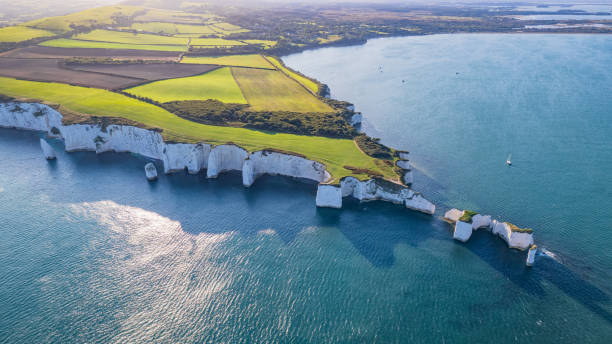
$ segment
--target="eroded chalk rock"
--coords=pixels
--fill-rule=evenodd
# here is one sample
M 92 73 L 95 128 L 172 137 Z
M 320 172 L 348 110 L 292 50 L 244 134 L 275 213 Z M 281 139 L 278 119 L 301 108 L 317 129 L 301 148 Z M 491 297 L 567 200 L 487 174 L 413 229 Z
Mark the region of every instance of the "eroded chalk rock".
M 216 178 L 220 173 L 228 171 L 242 171 L 244 162 L 248 155 L 247 151 L 242 148 L 232 144 L 218 145 L 212 149 L 209 155 L 207 166 L 207 178 Z
M 243 184 L 248 187 L 260 176 L 265 174 L 272 175 L 280 175 L 311 180 L 320 183 L 327 181 L 330 177 L 324 165 L 297 155 L 287 154 L 269 150 L 264 150 L 255 152 L 249 155 L 245 161 L 242 170 L 243 180 Z
M 317 189 L 316 202 L 316 207 L 323 207 L 336 208 L 338 209 L 342 207 L 342 192 L 340 187 L 332 185 L 326 184 L 319 184 Z
M 154 164 L 152 163 L 147 163 L 144 168 L 147 180 L 152 181 L 157 180 L 158 177 L 157 170 Z
M 468 241 L 472 234 L 472 224 L 460 221 L 455 222 L 455 228 L 453 234 L 453 238 L 460 241 L 464 242 Z
M 535 258 L 537 250 L 537 246 L 535 245 L 531 245 L 528 252 L 526 261 L 526 265 L 529 266 L 533 266 L 535 262 Z
M 509 223 L 505 222 L 499 222 L 493 219 L 491 223 L 492 232 L 496 234 L 502 238 L 507 243 L 510 248 L 515 248 L 525 250 L 531 246 L 534 243 L 532 233 L 528 233 L 513 231 Z
M 462 215 L 463 215 L 463 211 L 453 208 L 445 213 L 444 218 L 452 222 L 457 222 Z
M 480 228 L 487 228 L 490 226 L 491 222 L 491 216 L 487 215 L 475 214 L 477 215 L 472 216 L 472 230 L 476 230 Z
M 45 140 L 41 138 L 40 141 L 40 145 L 44 155 L 47 160 L 51 160 L 56 159 L 56 154 L 54 150 Z

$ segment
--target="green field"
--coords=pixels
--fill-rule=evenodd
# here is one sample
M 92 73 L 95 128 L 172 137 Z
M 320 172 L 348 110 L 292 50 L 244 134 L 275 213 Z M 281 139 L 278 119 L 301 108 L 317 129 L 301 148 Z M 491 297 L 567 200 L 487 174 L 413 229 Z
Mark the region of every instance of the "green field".
M 134 44 L 109 43 L 105 42 L 84 41 L 69 39 L 57 39 L 43 42 L 39 45 L 51 47 L 66 48 L 87 48 L 110 49 L 135 50 L 171 51 L 182 52 L 187 51 L 187 46 L 169 45 L 156 45 Z
M 244 42 L 248 44 L 260 44 L 268 48 L 275 46 L 277 43 L 276 41 L 264 40 L 248 39 L 250 40 L 241 40 Z
M 22 26 L 13 26 L 9 27 L 0 28 L 0 43 L 9 42 L 18 42 L 30 40 L 36 38 L 47 37 L 51 37 L 55 35 L 54 33 L 44 30 L 38 29 Z
M 199 24 L 204 23 L 210 20 L 215 18 L 216 16 L 212 14 L 200 14 L 188 13 L 180 11 L 176 11 L 163 9 L 155 9 L 151 8 L 146 10 L 146 13 L 135 17 L 135 22 L 168 22 L 172 23 L 195 24 Z
M 270 70 L 246 68 L 234 68 L 233 66 L 232 71 L 245 97 L 250 105 L 251 110 L 256 111 L 281 111 L 304 112 L 329 112 L 333 111 L 329 106 L 307 91 L 296 82 L 281 72 L 274 70 Z
M 198 35 L 211 34 L 215 34 L 215 31 L 208 26 L 204 25 L 195 25 L 179 24 L 159 22 L 149 22 L 147 23 L 136 23 L 132 24 L 130 28 L 136 30 L 140 30 L 148 32 L 161 33 L 175 35 L 179 35 L 183 34 L 188 35 L 195 35 L 196 38 Z
M 186 100 L 200 100 L 215 99 L 225 103 L 233 103 L 246 104 L 247 102 L 243 96 L 241 91 L 233 77 L 229 68 L 225 67 L 214 70 L 202 75 L 158 81 L 139 86 L 125 90 L 128 93 L 139 96 L 149 98 L 161 103 L 173 101 Z
M 114 22 L 112 17 L 118 14 L 125 16 L 130 16 L 143 9 L 142 7 L 132 6 L 106 6 L 86 10 L 62 16 L 39 19 L 25 23 L 24 25 L 52 31 L 63 32 L 67 32 L 71 30 L 71 25 L 82 26 L 87 26 L 91 27 L 95 25 L 112 25 Z
M 190 44 L 194 46 L 230 46 L 247 45 L 244 43 L 239 41 L 233 40 L 228 40 L 217 38 L 195 38 L 193 39 L 192 39 Z
M 308 78 L 298 74 L 285 67 L 280 61 L 273 57 L 266 57 L 274 66 L 284 73 L 292 78 L 305 87 L 313 93 L 318 94 L 319 87 L 317 83 Z
M 186 46 L 190 40 L 186 38 L 172 37 L 149 34 L 135 34 L 131 32 L 125 32 L 105 30 L 95 30 L 88 33 L 80 34 L 73 36 L 72 39 L 81 40 L 105 42 L 128 44 L 167 45 L 173 45 Z
M 380 168 L 374 159 L 361 152 L 352 140 L 274 133 L 248 129 L 205 125 L 182 119 L 156 106 L 133 99 L 123 95 L 104 90 L 63 84 L 26 81 L 0 77 L 0 93 L 8 96 L 40 100 L 52 104 L 61 104 L 61 107 L 73 112 L 100 116 L 125 118 L 152 127 L 162 128 L 164 139 L 183 142 L 205 142 L 215 144 L 233 142 L 250 151 L 272 148 L 303 154 L 310 159 L 325 163 L 328 170 L 336 180 L 344 176 L 351 175 L 351 172 L 342 166 L 349 165 L 379 171 L 391 179 L 397 178 L 391 168 Z M 365 174 L 357 177 L 366 178 Z
M 185 56 L 180 63 L 203 64 L 209 64 L 229 66 L 248 67 L 258 68 L 275 69 L 263 56 L 256 54 L 252 54 L 248 55 L 233 55 L 213 57 L 195 57 Z

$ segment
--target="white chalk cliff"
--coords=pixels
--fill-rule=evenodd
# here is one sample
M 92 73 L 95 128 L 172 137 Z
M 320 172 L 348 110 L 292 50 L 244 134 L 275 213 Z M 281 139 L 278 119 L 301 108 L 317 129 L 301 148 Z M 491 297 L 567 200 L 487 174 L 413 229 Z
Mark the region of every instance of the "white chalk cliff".
M 378 200 L 385 201 L 397 204 L 402 204 L 407 208 L 429 214 L 435 213 L 435 206 L 420 194 L 415 192 L 404 185 L 398 184 L 382 179 L 372 179 L 361 181 L 353 177 L 346 177 L 341 180 L 339 185 L 333 185 L 321 184 L 318 189 L 317 196 L 317 206 L 322 207 L 331 207 L 340 208 L 342 205 L 342 198 L 350 196 L 361 201 L 373 201 Z
M 344 178 L 338 186 L 323 184 L 329 180 L 330 176 L 323 164 L 293 154 L 267 150 L 250 153 L 242 148 L 232 144 L 214 146 L 204 143 L 178 143 L 164 142 L 162 135 L 158 131 L 145 129 L 127 125 L 110 125 L 103 127 L 96 124 L 78 124 L 62 125 L 62 114 L 45 104 L 32 103 L 9 102 L 0 104 L 0 127 L 45 131 L 49 136 L 63 139 L 66 151 L 75 151 L 84 150 L 99 153 L 110 151 L 119 152 L 130 152 L 162 161 L 165 173 L 185 170 L 194 174 L 206 169 L 207 177 L 213 178 L 226 171 L 242 171 L 243 185 L 250 186 L 260 176 L 266 174 L 287 176 L 307 179 L 319 183 L 316 201 L 317 206 L 341 208 L 343 197 L 351 196 L 363 201 L 382 200 L 405 205 L 407 208 L 431 214 L 435 212 L 435 206 L 421 195 L 402 185 L 383 180 L 375 179 L 360 181 L 352 177 Z M 400 159 L 408 160 L 408 153 L 400 153 Z
M 509 248 L 515 248 L 525 250 L 531 247 L 534 242 L 532 232 L 513 231 L 509 223 L 505 222 L 500 222 L 491 219 L 491 216 L 478 214 L 472 216 L 470 224 L 459 220 L 465 212 L 457 209 L 451 209 L 444 214 L 444 219 L 451 223 L 455 223 L 454 238 L 463 241 L 467 241 L 471 235 L 472 231 L 480 228 L 484 228 L 497 235 L 505 241 Z
M 52 147 L 43 139 L 41 137 L 40 141 L 40 145 L 44 155 L 47 160 L 51 160 L 56 159 L 56 154 Z

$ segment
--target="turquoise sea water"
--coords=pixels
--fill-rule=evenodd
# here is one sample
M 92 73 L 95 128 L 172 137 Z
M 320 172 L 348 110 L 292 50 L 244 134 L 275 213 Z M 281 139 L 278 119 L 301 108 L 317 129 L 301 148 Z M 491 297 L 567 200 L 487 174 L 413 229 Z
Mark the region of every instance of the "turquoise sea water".
M 484 232 L 477 232 L 466 245 L 453 242 L 448 226 L 440 220 L 385 204 L 348 202 L 342 211 L 314 208 L 315 185 L 274 177 L 264 177 L 245 190 L 238 175 L 226 175 L 216 180 L 181 174 L 163 176 L 152 185 L 144 180 L 143 159 L 129 154 L 63 153 L 61 142 L 52 141 L 59 154 L 57 162 L 44 161 L 38 145 L 39 134 L 0 129 L 0 343 L 96 342 L 323 343 L 327 342 L 436 343 L 487 342 L 606 343 L 612 335 L 612 261 L 610 224 L 612 148 L 611 134 L 612 36 L 441 35 L 437 36 L 374 40 L 363 46 L 324 49 L 286 57 L 286 63 L 329 84 L 335 97 L 352 101 L 366 116 L 365 130 L 396 147 L 412 150 L 418 188 L 442 207 L 468 207 L 536 229 L 536 242 L 556 255 L 556 259 L 541 256 L 532 269 L 524 267 L 525 253 L 507 249 L 502 241 Z M 515 165 L 509 169 L 503 162 L 511 151 Z

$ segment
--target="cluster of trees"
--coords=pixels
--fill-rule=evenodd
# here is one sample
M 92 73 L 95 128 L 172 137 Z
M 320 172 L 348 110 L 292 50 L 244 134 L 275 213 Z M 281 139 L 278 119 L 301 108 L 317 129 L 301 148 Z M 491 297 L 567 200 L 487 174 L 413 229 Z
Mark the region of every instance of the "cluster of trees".
M 352 138 L 358 133 L 340 112 L 330 113 L 299 113 L 284 111 L 273 111 L 257 112 L 249 111 L 244 104 L 226 104 L 213 99 L 204 101 L 178 101 L 161 104 L 164 108 L 180 117 L 196 122 L 214 125 L 233 126 L 287 133 L 340 138 Z

